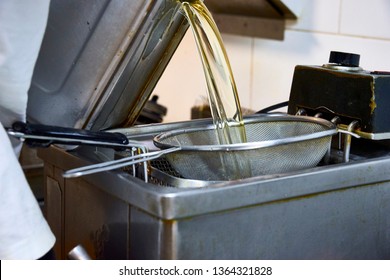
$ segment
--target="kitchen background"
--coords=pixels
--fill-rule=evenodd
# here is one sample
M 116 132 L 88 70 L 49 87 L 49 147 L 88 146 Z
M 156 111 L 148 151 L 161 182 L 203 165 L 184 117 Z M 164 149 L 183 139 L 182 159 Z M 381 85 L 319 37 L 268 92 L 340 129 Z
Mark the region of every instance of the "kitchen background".
M 306 0 L 294 1 L 284 1 L 288 7 L 292 8 L 298 19 L 285 21 L 286 29 L 283 41 L 231 35 L 223 33 L 222 35 L 235 78 L 242 107 L 252 109 L 256 111 L 279 102 L 288 100 L 295 65 L 321 65 L 328 62 L 330 50 L 356 53 L 361 55 L 360 64 L 364 69 L 390 71 L 390 1 L 386 0 Z M 206 99 L 206 86 L 201 64 L 192 34 L 189 30 L 180 45 L 156 87 L 153 94 L 160 96 L 158 102 L 168 108 L 168 112 L 163 122 L 188 120 L 191 116 L 191 107 L 203 104 Z

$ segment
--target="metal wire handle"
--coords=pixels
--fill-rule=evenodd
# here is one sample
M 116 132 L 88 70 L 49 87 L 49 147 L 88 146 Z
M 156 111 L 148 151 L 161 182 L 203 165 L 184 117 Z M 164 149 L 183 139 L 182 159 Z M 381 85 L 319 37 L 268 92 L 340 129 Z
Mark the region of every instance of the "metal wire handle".
M 147 161 L 155 159 L 165 154 L 170 153 L 181 150 L 181 147 L 174 147 L 174 148 L 152 152 L 145 153 L 130 157 L 119 159 L 91 165 L 85 166 L 78 168 L 72 169 L 64 172 L 63 175 L 64 178 L 75 178 L 100 172 L 112 170 L 140 163 L 146 163 Z M 145 173 L 145 177 L 147 177 L 147 173 Z

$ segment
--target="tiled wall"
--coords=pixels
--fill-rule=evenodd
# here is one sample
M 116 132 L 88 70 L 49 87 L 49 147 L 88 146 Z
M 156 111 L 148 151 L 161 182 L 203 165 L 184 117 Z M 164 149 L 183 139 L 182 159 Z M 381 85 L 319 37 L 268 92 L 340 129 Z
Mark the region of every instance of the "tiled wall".
M 278 41 L 222 34 L 235 77 L 242 107 L 258 110 L 265 107 L 279 102 L 288 100 L 292 77 L 295 65 L 320 65 L 328 61 L 330 51 L 335 50 L 361 54 L 360 65 L 364 68 L 370 70 L 383 70 L 390 71 L 390 1 L 386 0 L 301 0 L 303 4 L 297 21 L 288 21 L 286 25 L 285 40 Z M 163 105 L 168 107 L 168 114 L 165 118 L 165 122 L 189 120 L 191 107 L 200 102 L 207 96 L 204 76 L 192 34 L 188 32 L 160 80 L 154 92 L 160 97 L 159 102 Z

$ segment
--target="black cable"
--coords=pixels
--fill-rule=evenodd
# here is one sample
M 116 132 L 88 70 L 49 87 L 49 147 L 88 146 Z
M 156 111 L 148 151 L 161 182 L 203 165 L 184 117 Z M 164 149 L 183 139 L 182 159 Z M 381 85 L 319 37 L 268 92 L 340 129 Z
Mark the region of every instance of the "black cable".
M 261 111 L 256 112 L 256 114 L 267 113 L 276 109 L 282 108 L 288 106 L 288 102 L 290 101 L 284 101 L 286 102 L 282 102 L 265 108 L 260 110 Z

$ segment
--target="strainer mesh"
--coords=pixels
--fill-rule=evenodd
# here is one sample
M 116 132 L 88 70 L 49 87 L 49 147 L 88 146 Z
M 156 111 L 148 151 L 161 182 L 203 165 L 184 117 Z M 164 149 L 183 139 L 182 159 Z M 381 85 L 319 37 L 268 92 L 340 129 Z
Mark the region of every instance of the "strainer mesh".
M 261 175 L 280 173 L 284 173 L 316 166 L 327 152 L 331 139 L 331 135 L 317 138 L 268 147 L 245 150 L 213 151 L 202 151 L 198 150 L 190 151 L 186 150 L 173 153 L 166 155 L 167 159 L 171 164 L 184 178 L 204 180 L 229 180 Z M 257 142 L 281 139 L 310 134 L 330 129 L 321 123 L 301 121 L 274 121 L 266 122 L 261 122 L 245 124 L 248 142 Z M 191 146 L 206 145 L 218 145 L 218 138 L 215 130 L 211 129 L 178 134 L 173 136 L 164 138 L 159 142 L 169 145 Z

